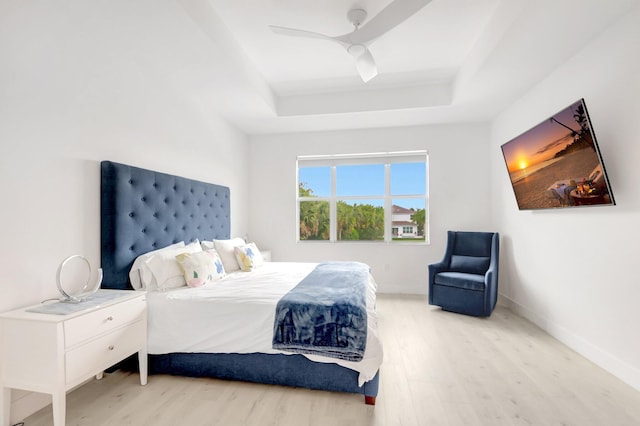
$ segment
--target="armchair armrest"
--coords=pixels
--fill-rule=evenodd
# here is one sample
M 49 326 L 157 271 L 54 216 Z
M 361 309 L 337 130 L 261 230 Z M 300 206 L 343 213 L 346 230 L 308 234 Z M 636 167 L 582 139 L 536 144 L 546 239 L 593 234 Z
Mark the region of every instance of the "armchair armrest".
M 497 268 L 490 267 L 485 274 L 485 284 L 488 288 L 492 287 L 496 287 L 495 286 L 497 282 L 498 273 Z
M 442 261 L 437 263 L 431 264 L 428 265 L 428 269 L 429 281 L 430 285 L 432 283 L 434 278 L 437 273 L 444 272 L 448 270 L 448 262 Z
M 485 274 L 485 284 L 486 288 L 485 305 L 486 311 L 490 314 L 497 303 L 499 270 L 499 234 L 497 233 L 493 236 L 492 243 L 492 253 L 489 268 Z
M 443 272 L 447 270 L 448 266 L 447 262 L 442 261 L 437 263 L 427 265 L 430 272 L 430 274 L 432 270 L 435 273 Z
M 428 266 L 428 289 L 429 303 L 433 302 L 432 298 L 433 296 L 432 287 L 434 283 L 435 275 L 438 273 L 446 271 L 448 268 L 448 263 L 444 259 L 438 263 L 430 264 Z

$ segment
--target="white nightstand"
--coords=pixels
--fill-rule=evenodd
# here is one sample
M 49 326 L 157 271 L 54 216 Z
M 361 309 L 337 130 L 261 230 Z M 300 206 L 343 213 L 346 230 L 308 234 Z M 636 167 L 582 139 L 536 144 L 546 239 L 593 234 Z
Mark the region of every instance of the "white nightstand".
M 103 370 L 137 352 L 140 366 L 140 385 L 147 384 L 147 330 L 145 293 L 125 290 L 99 290 L 95 297 L 100 300 L 100 305 L 83 308 L 82 304 L 78 305 L 79 311 L 63 315 L 29 312 L 32 308 L 46 306 L 41 304 L 0 314 L 0 425 L 9 426 L 9 415 L 12 388 L 52 394 L 54 426 L 64 426 L 66 413 L 66 392 L 73 387 L 94 376 L 101 376 Z
M 262 255 L 264 261 L 267 262 L 271 262 L 271 251 L 269 250 L 260 250 L 260 254 Z

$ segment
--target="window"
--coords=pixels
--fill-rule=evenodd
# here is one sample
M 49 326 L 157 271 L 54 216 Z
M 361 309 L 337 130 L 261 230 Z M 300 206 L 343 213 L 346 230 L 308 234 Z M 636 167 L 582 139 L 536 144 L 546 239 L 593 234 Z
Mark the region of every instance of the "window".
M 297 161 L 297 235 L 299 241 L 381 241 L 428 242 L 427 212 L 428 200 L 427 188 L 428 157 L 426 151 L 317 156 L 300 156 Z

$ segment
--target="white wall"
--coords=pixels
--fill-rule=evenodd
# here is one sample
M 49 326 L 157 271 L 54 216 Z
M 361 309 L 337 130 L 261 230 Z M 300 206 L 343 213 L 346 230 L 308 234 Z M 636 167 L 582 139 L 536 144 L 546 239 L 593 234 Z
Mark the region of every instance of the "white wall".
M 481 124 L 462 124 L 419 127 L 305 133 L 251 137 L 250 146 L 250 196 L 251 202 L 249 239 L 254 240 L 262 247 L 271 249 L 274 261 L 360 260 L 370 265 L 381 292 L 427 294 L 427 265 L 441 259 L 446 245 L 446 231 L 450 229 L 465 230 L 484 230 L 490 221 L 489 160 L 488 147 L 489 127 Z M 425 149 L 429 151 L 430 209 L 431 245 L 369 243 L 365 242 L 343 243 L 296 243 L 295 227 L 296 159 L 299 155 L 396 151 Z
M 197 96 L 203 88 L 197 74 L 193 75 L 179 62 L 200 58 L 206 40 L 187 19 L 176 19 L 185 13 L 170 0 L 151 14 L 142 7 L 135 8 L 125 1 L 104 2 L 87 7 L 79 0 L 64 9 L 45 1 L 16 2 L 13 10 L 2 18 L 0 29 L 0 56 L 4 62 L 0 69 L 0 138 L 2 149 L 0 173 L 3 207 L 0 212 L 3 231 L 2 258 L 5 266 L 0 272 L 2 286 L 1 311 L 55 294 L 55 272 L 58 264 L 69 254 L 84 253 L 96 266 L 99 261 L 99 161 L 110 160 L 230 186 L 232 191 L 232 232 L 239 234 L 246 232 L 248 138 L 218 116 L 204 100 Z M 205 68 L 213 65 L 204 57 L 201 65 Z
M 637 183 L 640 146 L 638 139 L 640 132 L 640 49 L 640 6 L 589 43 L 572 58 L 499 116 L 493 123 L 491 141 L 491 189 L 494 195 L 493 210 L 494 223 L 502 233 L 501 293 L 512 301 L 513 308 L 579 352 L 640 390 L 640 308 L 640 282 L 637 278 L 640 234 L 640 198 Z M 585 208 L 577 210 L 518 211 L 500 151 L 500 145 L 582 97 L 585 99 L 618 206 Z
M 34 303 L 57 296 L 55 277 L 58 264 L 70 254 L 84 254 L 96 268 L 100 261 L 100 237 L 99 206 L 100 200 L 99 161 L 110 160 L 230 186 L 232 203 L 232 233 L 241 235 L 247 231 L 248 139 L 217 116 L 198 95 L 201 81 L 181 68 L 180 61 L 201 61 L 204 68 L 210 65 L 206 56 L 197 51 L 203 44 L 202 35 L 176 19 L 183 12 L 166 1 L 165 7 L 156 7 L 153 14 L 122 1 L 104 2 L 83 6 L 84 1 L 68 2 L 13 2 L 0 21 L 0 171 L 1 227 L 0 312 Z M 42 404 L 16 392 L 12 423 Z
M 617 23 L 496 119 L 492 126 L 472 124 L 275 135 L 247 138 L 219 117 L 208 98 L 213 90 L 207 85 L 221 65 L 211 52 L 209 42 L 175 1 L 161 0 L 88 2 L 84 1 L 6 0 L 0 4 L 0 215 L 3 267 L 0 271 L 0 312 L 56 296 L 55 272 L 60 261 L 70 254 L 83 253 L 97 266 L 99 259 L 99 160 L 107 159 L 230 186 L 232 193 L 232 235 L 248 237 L 272 251 L 275 260 L 357 259 L 371 264 L 382 292 L 426 293 L 426 265 L 440 259 L 446 243 L 446 230 L 499 230 L 502 234 L 501 293 L 512 301 L 513 308 L 595 361 L 640 389 L 640 343 L 638 335 L 640 288 L 635 280 L 640 202 L 634 179 L 640 154 L 640 99 L 639 8 Z M 295 244 L 295 157 L 304 154 L 400 150 L 425 148 L 430 152 L 431 245 L 331 244 Z M 601 147 L 618 205 L 574 211 L 518 212 L 498 146 L 580 97 L 585 97 Z M 31 400 L 23 397 L 13 405 L 12 422 L 35 407 Z

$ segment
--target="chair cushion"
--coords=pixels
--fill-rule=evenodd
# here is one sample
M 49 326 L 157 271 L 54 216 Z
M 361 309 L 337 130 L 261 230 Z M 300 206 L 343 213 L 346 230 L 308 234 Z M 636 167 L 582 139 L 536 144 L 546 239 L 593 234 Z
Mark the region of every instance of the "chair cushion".
M 484 275 L 489 267 L 490 261 L 490 257 L 463 256 L 459 255 L 452 255 L 449 269 L 452 271 L 473 274 Z
M 476 291 L 484 291 L 485 288 L 484 275 L 473 274 L 457 272 L 443 272 L 435 275 L 435 284 Z

